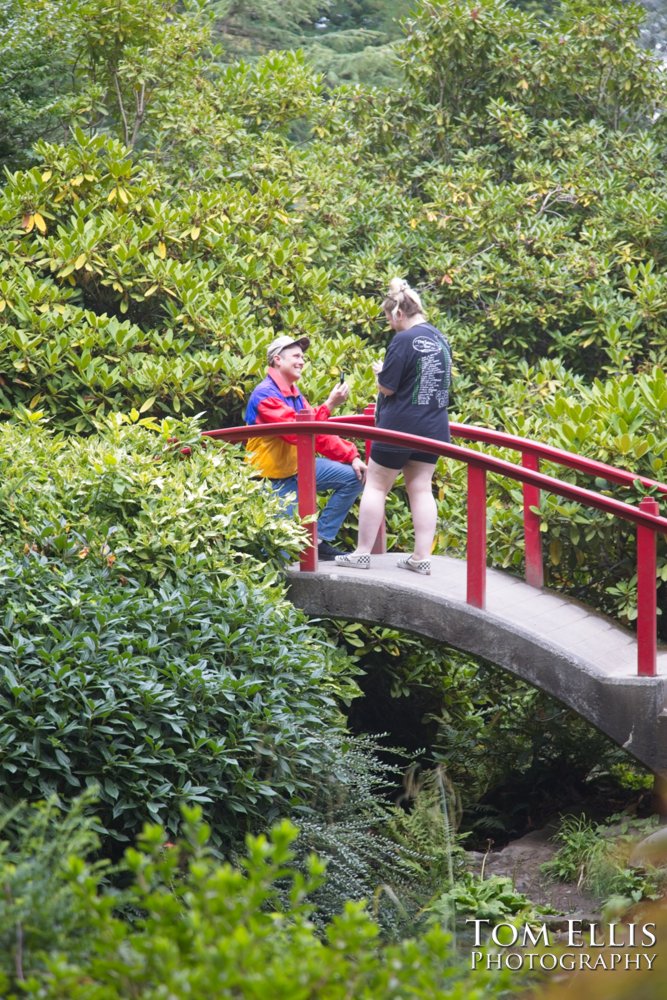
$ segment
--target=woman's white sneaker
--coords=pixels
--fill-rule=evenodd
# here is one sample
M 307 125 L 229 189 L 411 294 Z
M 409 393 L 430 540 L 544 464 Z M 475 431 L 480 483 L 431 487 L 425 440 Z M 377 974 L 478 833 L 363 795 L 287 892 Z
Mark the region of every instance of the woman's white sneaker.
M 370 569 L 370 554 L 343 554 L 335 557 L 335 565 L 340 566 L 365 570 Z
M 429 559 L 416 561 L 412 554 L 406 557 L 400 557 L 396 564 L 400 567 L 420 575 L 431 575 L 431 562 Z

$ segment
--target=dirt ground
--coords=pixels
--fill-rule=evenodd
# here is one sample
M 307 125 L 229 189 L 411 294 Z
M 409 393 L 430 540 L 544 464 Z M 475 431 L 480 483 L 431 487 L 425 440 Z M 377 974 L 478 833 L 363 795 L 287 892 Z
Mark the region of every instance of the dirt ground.
M 548 826 L 541 830 L 531 832 L 500 850 L 491 852 L 486 855 L 475 852 L 469 854 L 472 869 L 478 874 L 483 867 L 485 878 L 493 875 L 510 876 L 517 890 L 523 893 L 534 903 L 552 908 L 555 912 L 554 919 L 559 915 L 566 918 L 595 919 L 599 912 L 599 901 L 581 889 L 575 884 L 552 881 L 540 872 L 541 865 L 552 858 L 556 851 L 556 845 L 550 840 L 556 828 Z

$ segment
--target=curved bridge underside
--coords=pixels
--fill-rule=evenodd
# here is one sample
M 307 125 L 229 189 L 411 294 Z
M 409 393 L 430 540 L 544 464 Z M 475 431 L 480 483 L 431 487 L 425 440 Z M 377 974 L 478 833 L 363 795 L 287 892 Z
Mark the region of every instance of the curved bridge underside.
M 382 624 L 421 635 L 483 658 L 556 697 L 654 771 L 667 771 L 667 650 L 658 651 L 658 677 L 638 677 L 636 671 L 637 646 L 634 635 L 580 603 L 553 592 L 536 589 L 501 571 L 488 569 L 486 610 L 479 610 L 465 603 L 466 583 L 465 562 L 441 556 L 433 557 L 433 574 L 429 577 L 417 576 L 397 568 L 395 555 L 372 556 L 372 570 L 361 571 L 338 568 L 325 562 L 316 573 L 289 572 L 290 599 L 310 615 Z

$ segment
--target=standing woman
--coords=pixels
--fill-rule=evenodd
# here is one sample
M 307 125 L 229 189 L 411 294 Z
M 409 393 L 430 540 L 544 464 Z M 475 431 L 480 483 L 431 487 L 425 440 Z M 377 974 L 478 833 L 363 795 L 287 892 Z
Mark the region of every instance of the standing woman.
M 451 377 L 451 351 L 448 341 L 439 330 L 427 322 L 419 295 L 403 279 L 395 278 L 390 282 L 388 294 L 382 305 L 389 325 L 395 332 L 386 353 L 384 364 L 373 363 L 379 391 L 376 426 L 448 442 L 450 438 L 447 407 Z M 398 560 L 399 567 L 427 576 L 431 571 L 430 557 L 437 523 L 437 510 L 432 488 L 432 478 L 438 456 L 404 447 L 373 443 L 359 513 L 358 543 L 355 552 L 335 557 L 336 565 L 362 569 L 370 568 L 370 554 L 383 519 L 386 497 L 399 473 L 403 472 L 413 521 L 415 540 L 413 553 Z

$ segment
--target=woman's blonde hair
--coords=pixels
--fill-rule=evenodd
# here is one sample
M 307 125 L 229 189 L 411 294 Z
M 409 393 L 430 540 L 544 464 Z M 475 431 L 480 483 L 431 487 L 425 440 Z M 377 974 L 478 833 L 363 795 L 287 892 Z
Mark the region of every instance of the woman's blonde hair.
M 394 316 L 400 309 L 408 318 L 418 313 L 425 314 L 419 294 L 411 288 L 406 280 L 397 277 L 390 280 L 387 295 L 382 304 L 383 310 Z

